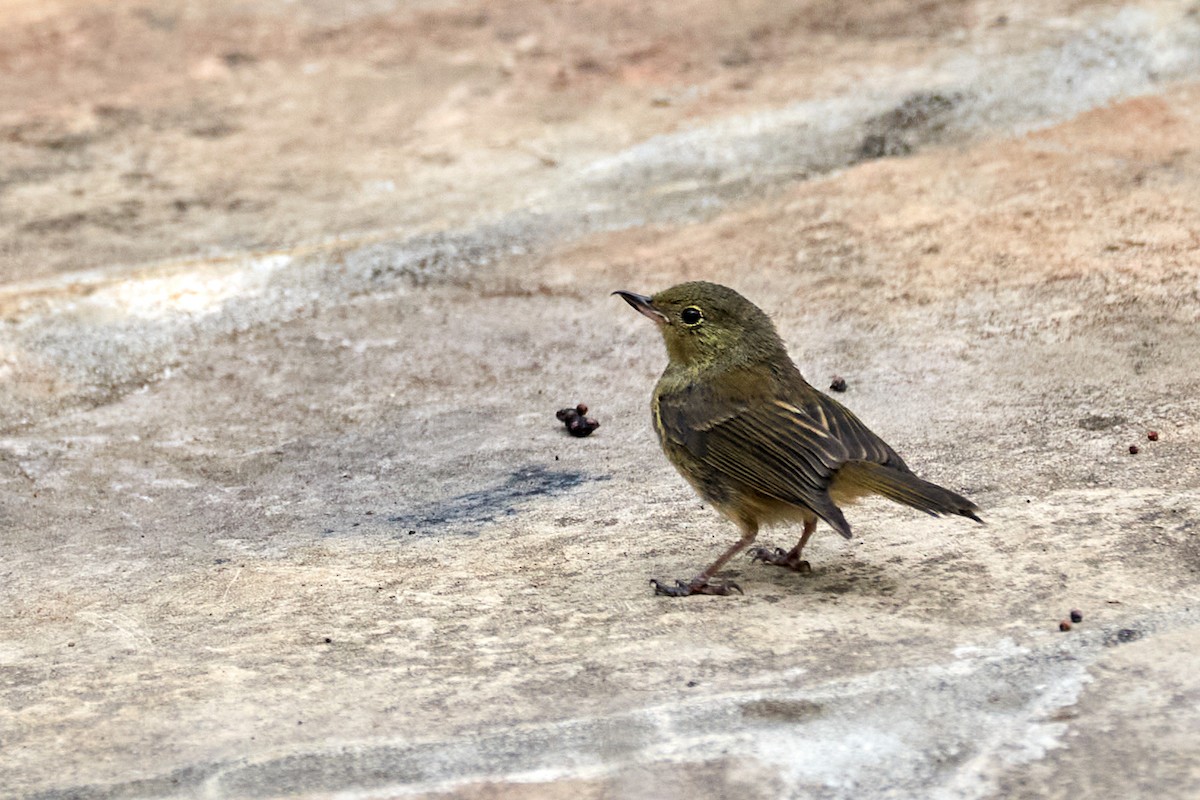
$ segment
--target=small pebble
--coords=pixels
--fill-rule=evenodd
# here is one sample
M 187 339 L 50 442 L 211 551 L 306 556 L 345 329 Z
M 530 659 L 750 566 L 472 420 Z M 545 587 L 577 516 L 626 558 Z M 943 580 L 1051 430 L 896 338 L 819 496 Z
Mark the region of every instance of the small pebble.
M 846 380 L 843 377 L 834 375 L 832 379 L 829 387 L 831 391 L 840 392 L 845 392 L 847 388 Z
M 1072 609 L 1070 612 L 1070 618 L 1071 622 L 1075 623 L 1079 623 L 1083 621 L 1083 615 L 1081 611 L 1077 609 Z
M 1158 431 L 1154 430 L 1150 430 L 1147 434 L 1147 439 L 1150 441 L 1157 441 L 1159 437 Z
M 1136 456 L 1140 451 L 1137 445 L 1129 445 L 1129 453 Z
M 1071 622 L 1065 619 L 1059 622 L 1059 630 L 1065 632 L 1071 630 L 1072 626 Z

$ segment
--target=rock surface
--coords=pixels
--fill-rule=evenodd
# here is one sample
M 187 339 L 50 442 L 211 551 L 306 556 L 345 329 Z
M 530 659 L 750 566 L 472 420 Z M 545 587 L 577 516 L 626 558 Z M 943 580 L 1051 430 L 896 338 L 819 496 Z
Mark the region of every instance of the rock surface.
M 1200 671 L 1200 157 L 1200 4 L 1181 2 L 706 3 L 566 2 L 106 2 L 4 0 L 0 45 L 0 603 L 0 782 L 11 798 L 463 797 L 1169 798 L 1200 795 Z M 670 600 L 651 595 L 647 579 L 689 577 L 737 535 L 672 472 L 655 445 L 646 400 L 665 358 L 654 330 L 609 291 L 652 291 L 696 277 L 731 284 L 772 313 L 799 366 L 818 387 L 844 376 L 844 401 L 924 475 L 976 499 L 988 524 L 929 518 L 879 500 L 852 506 L 853 541 L 820 532 L 807 551 L 814 573 L 795 576 L 741 559 L 730 569 L 746 596 Z M 603 426 L 587 439 L 569 437 L 553 413 L 583 400 Z M 781 527 L 759 541 L 788 546 L 799 532 Z M 1057 628 L 1073 607 L 1085 616 L 1069 633 Z

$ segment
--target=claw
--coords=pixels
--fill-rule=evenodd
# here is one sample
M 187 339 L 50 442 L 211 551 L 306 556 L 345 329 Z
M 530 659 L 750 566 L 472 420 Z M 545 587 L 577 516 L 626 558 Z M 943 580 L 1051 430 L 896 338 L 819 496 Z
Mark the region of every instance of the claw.
M 800 573 L 808 573 L 812 571 L 810 563 L 806 560 L 795 558 L 781 548 L 756 547 L 748 552 L 753 561 L 761 561 L 768 564 L 785 568 Z
M 654 579 L 650 579 L 650 583 L 654 588 L 655 594 L 673 597 L 684 597 L 696 594 L 726 596 L 735 591 L 740 594 L 745 594 L 739 585 L 731 581 L 726 581 L 719 583 L 713 583 L 706 581 L 698 582 L 694 580 L 686 583 L 681 580 L 676 580 L 674 587 Z
M 770 548 L 761 546 L 752 548 L 748 551 L 748 555 L 751 557 L 752 561 L 761 561 L 774 564 L 786 558 L 786 552 L 780 547 Z

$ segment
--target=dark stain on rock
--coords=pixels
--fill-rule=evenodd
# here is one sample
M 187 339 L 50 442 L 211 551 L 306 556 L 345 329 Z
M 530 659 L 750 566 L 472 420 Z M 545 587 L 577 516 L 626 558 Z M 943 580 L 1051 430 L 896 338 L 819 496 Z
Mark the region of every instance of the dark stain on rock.
M 1144 634 L 1140 631 L 1135 629 L 1125 628 L 1109 633 L 1105 638 L 1104 645 L 1110 647 L 1133 642 L 1141 638 Z
M 419 534 L 443 532 L 448 528 L 457 533 L 477 534 L 479 527 L 516 514 L 520 504 L 535 497 L 560 495 L 588 481 L 607 480 L 609 476 L 590 475 L 582 472 L 552 470 L 540 465 L 531 465 L 515 470 L 498 484 L 434 502 L 406 513 L 390 517 L 388 521 L 402 528 L 405 533 L 414 530 Z
M 797 722 L 819 716 L 822 712 L 822 705 L 811 701 L 800 699 L 784 699 L 766 698 L 740 704 L 740 710 L 745 717 L 776 722 Z
M 1095 431 L 1108 429 L 1126 423 L 1126 418 L 1116 415 L 1107 416 L 1105 415 L 1090 415 L 1080 419 L 1077 426 L 1083 429 Z
M 894 108 L 867 121 L 865 134 L 856 154 L 856 162 L 891 156 L 906 155 L 924 143 L 938 140 L 951 120 L 951 112 L 965 99 L 961 93 L 917 92 L 910 95 Z

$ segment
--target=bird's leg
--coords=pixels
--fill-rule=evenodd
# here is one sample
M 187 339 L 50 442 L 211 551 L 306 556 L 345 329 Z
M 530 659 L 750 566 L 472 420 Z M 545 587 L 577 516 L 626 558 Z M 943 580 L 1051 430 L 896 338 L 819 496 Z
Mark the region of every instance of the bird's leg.
M 675 597 L 683 597 L 695 594 L 727 595 L 733 592 L 743 593 L 740 587 L 732 581 L 725 581 L 718 583 L 710 583 L 711 578 L 731 559 L 754 541 L 758 528 L 757 523 L 752 521 L 741 521 L 743 532 L 741 539 L 729 548 L 703 571 L 688 582 L 677 580 L 673 587 L 654 579 L 650 581 L 657 594 Z
M 816 527 L 816 519 L 805 520 L 804 527 L 800 540 L 792 550 L 786 552 L 781 548 L 770 548 L 762 547 L 754 548 L 750 553 L 753 560 L 790 569 L 797 572 L 806 573 L 811 571 L 811 566 L 808 561 L 801 559 L 802 551 Z

